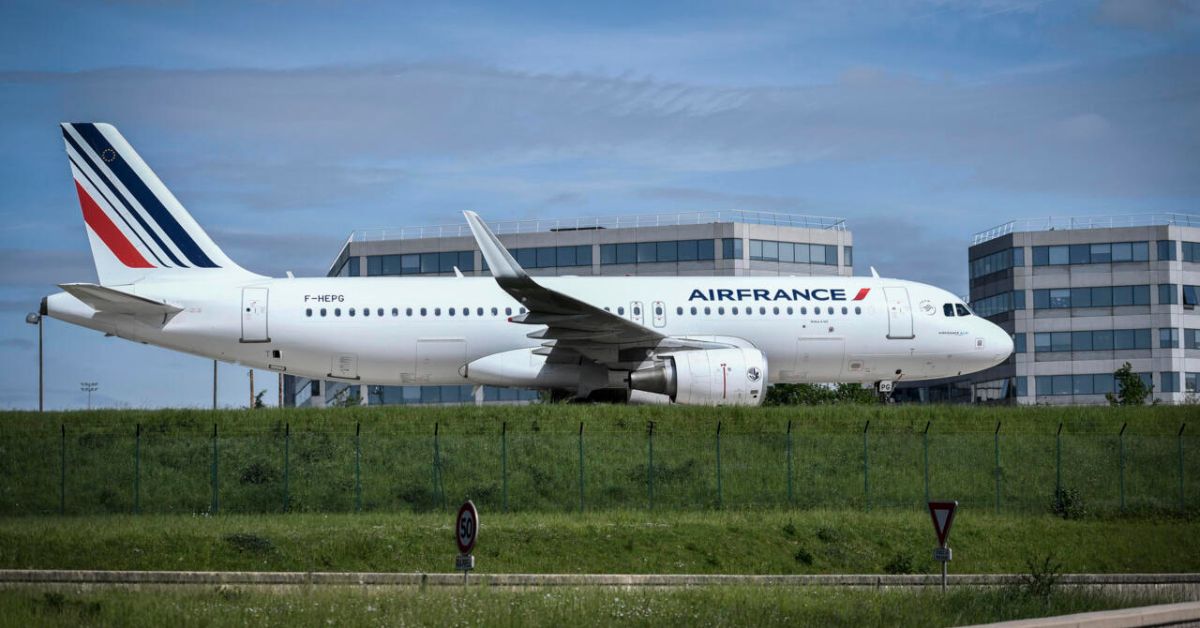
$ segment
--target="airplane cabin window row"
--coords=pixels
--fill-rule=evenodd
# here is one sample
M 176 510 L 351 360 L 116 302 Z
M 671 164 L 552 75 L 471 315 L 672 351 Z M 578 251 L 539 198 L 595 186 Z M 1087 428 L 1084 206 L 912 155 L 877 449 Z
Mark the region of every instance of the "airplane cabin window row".
M 416 308 L 408 307 L 403 310 L 404 317 L 415 317 L 442 316 L 444 312 L 449 317 L 483 317 L 489 314 L 494 317 L 502 315 L 511 317 L 514 313 L 514 307 L 497 308 L 469 307 L 458 308 L 424 307 Z M 348 317 L 381 318 L 385 317 L 389 311 L 384 308 L 336 308 L 306 308 L 305 317 L 340 317 L 344 315 Z M 791 316 L 796 314 L 809 315 L 809 308 L 805 306 L 800 307 L 758 306 L 757 311 L 759 315 L 784 315 Z M 693 316 L 713 314 L 714 308 L 710 306 L 701 307 L 693 306 L 686 310 L 680 306 L 675 309 L 676 316 L 684 316 L 685 312 Z M 731 306 L 728 311 L 732 315 L 755 315 L 754 306 Z M 832 306 L 813 306 L 812 315 L 836 315 L 839 308 Z M 639 306 L 634 306 L 629 310 L 634 317 L 642 316 L 642 311 Z M 390 310 L 390 317 L 401 317 L 401 309 L 394 307 Z M 664 316 L 665 312 L 662 306 L 655 306 L 654 316 Z M 626 316 L 626 307 L 619 306 L 614 309 L 619 316 Z M 959 316 L 968 316 L 969 312 L 961 305 L 957 305 Z M 726 306 L 717 306 L 714 311 L 719 315 L 726 315 Z M 852 312 L 849 306 L 840 306 L 840 313 L 847 316 Z M 945 304 L 947 316 L 954 316 L 952 304 Z M 854 306 L 852 310 L 854 315 L 862 315 L 862 307 Z M 517 308 L 515 313 L 526 314 L 526 308 Z M 613 308 L 606 306 L 605 311 L 612 312 Z

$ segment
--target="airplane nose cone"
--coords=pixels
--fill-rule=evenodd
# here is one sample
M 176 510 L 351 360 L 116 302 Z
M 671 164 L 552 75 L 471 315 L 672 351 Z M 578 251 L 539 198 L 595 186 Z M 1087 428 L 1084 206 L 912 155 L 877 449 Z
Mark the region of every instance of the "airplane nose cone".
M 987 336 L 987 340 L 989 352 L 993 357 L 993 365 L 1002 363 L 1010 357 L 1014 350 L 1014 343 L 1012 337 L 999 326 L 989 323 L 990 328 Z

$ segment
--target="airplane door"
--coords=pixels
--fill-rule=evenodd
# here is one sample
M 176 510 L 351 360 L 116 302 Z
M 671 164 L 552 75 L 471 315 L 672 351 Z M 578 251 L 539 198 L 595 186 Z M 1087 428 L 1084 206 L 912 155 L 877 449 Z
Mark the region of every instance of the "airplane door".
M 267 319 L 268 288 L 244 288 L 242 295 L 242 309 L 241 342 L 251 343 L 258 342 L 269 342 Z
M 644 317 L 642 305 L 642 302 L 638 301 L 634 301 L 630 303 L 630 315 L 632 321 L 638 324 L 644 324 Z
M 652 314 L 653 326 L 661 328 L 665 326 L 666 318 L 666 307 L 663 301 L 654 301 L 652 305 L 653 307 Z
M 888 339 L 909 339 L 914 338 L 912 314 L 907 288 L 902 287 L 884 287 L 885 298 L 888 306 Z

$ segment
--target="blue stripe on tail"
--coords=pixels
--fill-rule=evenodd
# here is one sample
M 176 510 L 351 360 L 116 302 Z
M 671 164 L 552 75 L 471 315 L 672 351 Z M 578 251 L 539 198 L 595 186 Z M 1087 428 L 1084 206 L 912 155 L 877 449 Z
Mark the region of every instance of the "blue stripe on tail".
M 205 268 L 219 267 L 209 258 L 169 211 L 133 170 L 123 158 L 118 158 L 107 164 L 110 169 L 150 215 L 177 247 L 195 266 Z M 73 126 L 97 154 L 102 154 L 106 150 L 115 150 L 99 130 L 92 123 L 74 123 Z

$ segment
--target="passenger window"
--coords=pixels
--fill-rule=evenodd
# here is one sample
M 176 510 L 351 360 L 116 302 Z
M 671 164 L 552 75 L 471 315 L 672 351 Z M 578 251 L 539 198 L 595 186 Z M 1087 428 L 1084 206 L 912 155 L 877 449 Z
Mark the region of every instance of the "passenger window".
M 519 313 L 523 315 L 524 314 L 526 313 L 526 309 L 522 307 L 520 308 L 519 309 Z
M 392 308 L 391 313 L 392 317 L 398 317 L 399 313 L 399 309 L 397 308 Z
M 678 315 L 682 316 L 684 311 L 682 307 L 677 307 L 677 315 Z
M 717 308 L 719 309 L 717 310 L 719 315 L 723 315 L 725 314 L 725 310 L 723 306 Z
M 327 309 L 325 308 L 321 308 L 320 311 L 320 315 L 321 317 L 325 317 L 327 314 Z
M 371 313 L 371 312 L 370 308 L 363 308 L 362 312 L 364 317 L 369 317 Z
M 311 318 L 313 311 L 311 308 L 307 308 L 306 311 L 306 316 Z
M 711 308 L 707 306 L 704 309 L 704 314 L 707 315 L 711 315 Z
M 759 311 L 760 315 L 764 315 L 766 314 L 766 310 L 765 306 L 760 306 Z
M 861 315 L 861 307 L 857 306 L 855 308 L 855 314 L 857 315 Z
M 792 315 L 793 315 L 794 309 L 790 306 L 789 305 L 786 309 L 786 311 L 789 316 Z
M 694 306 L 693 305 L 690 309 L 690 314 L 692 315 L 696 315 L 697 313 L 697 308 Z
M 421 309 L 420 307 L 420 316 L 425 317 L 427 314 L 427 308 L 422 307 Z
M 956 312 L 958 316 L 970 316 L 970 312 L 967 309 L 963 304 L 955 304 Z
M 800 314 L 803 315 L 807 315 L 807 308 L 805 307 L 801 307 L 800 310 Z
M 377 311 L 377 315 L 380 317 L 384 316 L 384 309 L 382 308 L 378 308 Z M 393 316 L 395 316 L 396 309 L 395 311 L 393 308 Z
M 943 305 L 943 311 L 945 316 L 950 317 L 954 317 L 954 309 L 953 304 L 947 303 Z
M 413 314 L 413 309 L 411 308 L 406 308 L 405 313 L 406 311 L 406 316 L 411 317 Z
M 623 316 L 625 313 L 624 307 L 623 306 L 619 306 L 618 309 L 618 314 Z
M 355 308 L 351 308 L 348 310 L 348 314 L 350 317 L 354 317 L 356 313 L 356 309 Z
M 334 311 L 334 316 L 336 317 L 340 317 L 341 313 L 341 309 L 339 308 L 335 308 Z
M 498 308 L 494 307 L 492 307 L 491 310 L 491 314 L 494 316 L 498 315 Z
M 434 316 L 441 316 L 441 309 L 440 307 L 438 308 L 434 308 Z
M 738 313 L 738 308 L 737 306 L 733 306 L 731 309 L 731 312 L 733 315 L 737 315 Z
M 780 310 L 779 307 L 775 306 L 774 308 L 773 306 L 773 313 L 774 315 L 778 315 L 780 314 Z
M 655 309 L 655 315 L 658 316 L 662 316 L 663 314 L 663 310 L 661 306 L 656 306 Z
M 632 308 L 633 315 L 637 316 L 641 316 L 641 311 L 640 307 L 636 306 Z
M 504 311 L 506 316 L 511 316 L 512 314 L 512 308 L 510 307 L 506 307 Z
M 848 314 L 848 308 L 845 306 L 844 305 L 841 309 L 842 314 L 844 315 Z
M 477 316 L 484 316 L 484 308 L 480 307 L 478 307 L 476 311 Z
M 448 315 L 450 316 L 454 316 L 455 314 L 455 308 L 452 307 L 448 309 Z

